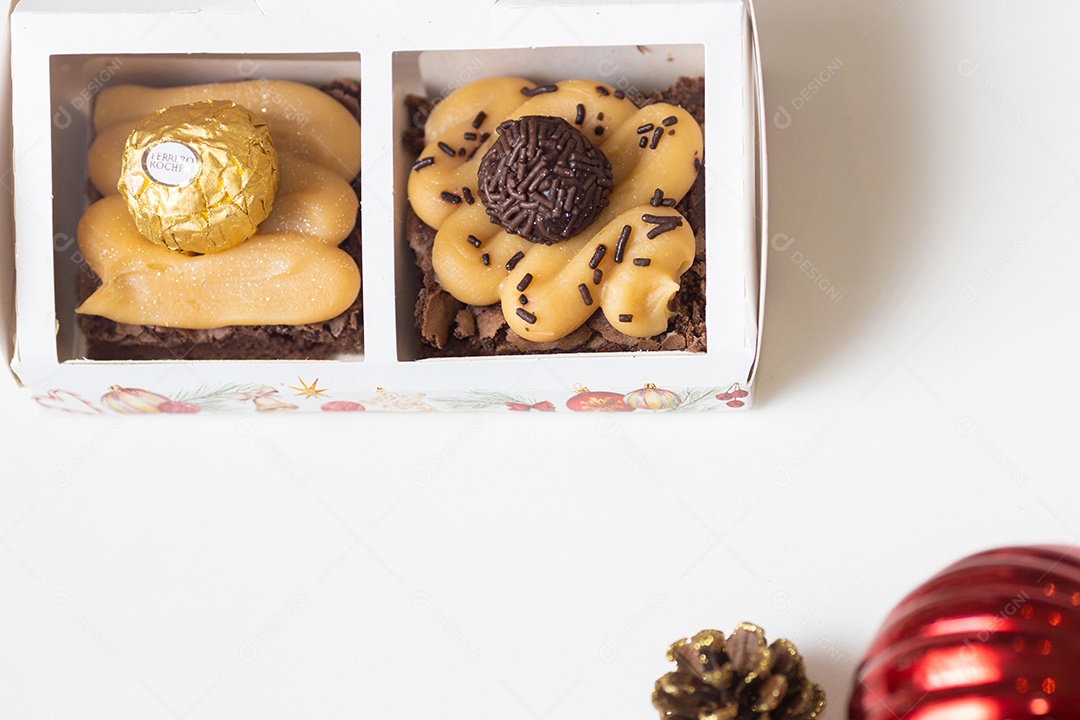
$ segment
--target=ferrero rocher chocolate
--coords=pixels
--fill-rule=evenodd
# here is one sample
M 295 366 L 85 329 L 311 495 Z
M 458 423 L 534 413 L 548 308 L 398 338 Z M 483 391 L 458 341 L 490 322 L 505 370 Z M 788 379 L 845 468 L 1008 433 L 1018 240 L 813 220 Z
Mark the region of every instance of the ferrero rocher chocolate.
M 278 156 L 266 124 L 244 107 L 230 101 L 209 100 L 164 108 L 139 122 L 127 140 L 118 187 L 140 232 L 148 239 L 173 250 L 201 254 L 217 252 L 236 246 L 254 235 L 258 226 L 270 213 L 279 182 Z

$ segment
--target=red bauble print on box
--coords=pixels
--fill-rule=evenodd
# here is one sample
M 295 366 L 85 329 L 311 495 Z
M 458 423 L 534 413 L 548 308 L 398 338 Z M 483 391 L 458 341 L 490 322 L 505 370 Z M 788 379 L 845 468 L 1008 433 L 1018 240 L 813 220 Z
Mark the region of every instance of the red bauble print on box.
M 633 411 L 635 408 L 627 403 L 621 393 L 601 391 L 593 392 L 583 387 L 578 387 L 575 395 L 567 400 L 566 404 L 569 409 L 576 412 L 620 412 Z

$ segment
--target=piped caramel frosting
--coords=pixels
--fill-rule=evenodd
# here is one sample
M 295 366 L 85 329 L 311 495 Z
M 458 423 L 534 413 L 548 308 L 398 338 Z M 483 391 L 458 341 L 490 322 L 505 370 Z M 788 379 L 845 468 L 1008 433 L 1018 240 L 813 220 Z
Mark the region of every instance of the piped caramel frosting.
M 147 241 L 134 226 L 122 197 L 112 196 L 93 204 L 78 224 L 81 253 L 93 260 L 92 267 L 105 282 L 81 306 L 78 312 L 104 316 L 121 323 L 202 329 L 255 324 L 301 324 L 326 321 L 347 310 L 359 290 L 359 274 L 353 260 L 333 243 L 293 233 L 260 232 L 246 242 L 219 253 L 188 257 Z
M 76 312 L 99 315 L 121 323 L 204 329 L 234 325 L 301 324 L 329 320 L 347 309 L 360 291 L 360 276 L 354 260 L 336 246 L 352 232 L 359 203 L 349 183 L 360 170 L 360 135 L 358 123 L 339 103 L 320 91 L 296 82 L 256 81 L 159 89 L 127 85 L 104 89 L 96 100 L 94 121 L 98 134 L 87 155 L 91 181 L 104 198 L 91 206 L 80 222 L 78 236 L 80 251 L 103 284 Z M 162 107 L 218 98 L 242 104 L 266 123 L 278 152 L 281 179 L 273 210 L 250 240 L 213 255 L 186 256 L 156 245 L 140 235 L 117 189 L 125 141 L 140 120 Z
M 664 331 L 672 314 L 669 304 L 679 287 L 679 278 L 693 262 L 695 245 L 690 227 L 672 206 L 691 188 L 700 167 L 704 145 L 701 130 L 689 112 L 662 102 L 639 109 L 617 89 L 583 79 L 539 87 L 524 78 L 500 77 L 476 81 L 455 91 L 435 107 L 425 125 L 426 147 L 409 175 L 408 198 L 419 218 L 437 230 L 432 261 L 441 286 L 459 301 L 480 306 L 501 302 L 504 318 L 517 335 L 533 341 L 554 341 L 576 330 L 599 308 L 617 330 L 634 337 L 650 337 Z M 594 221 L 567 241 L 550 245 L 534 244 L 491 223 L 484 205 L 475 199 L 478 165 L 495 141 L 495 130 L 502 122 L 527 116 L 558 117 L 573 125 L 603 151 L 610 163 L 613 184 L 607 203 Z

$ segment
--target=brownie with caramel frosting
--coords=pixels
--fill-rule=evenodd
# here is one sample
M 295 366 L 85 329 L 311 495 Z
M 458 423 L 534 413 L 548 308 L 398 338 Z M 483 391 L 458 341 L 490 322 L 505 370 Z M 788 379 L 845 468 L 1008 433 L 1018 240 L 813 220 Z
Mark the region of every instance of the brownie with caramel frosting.
M 98 315 L 79 315 L 79 323 L 86 340 L 86 358 L 100 360 L 295 359 L 326 359 L 342 354 L 357 354 L 363 352 L 363 306 L 361 292 L 347 310 L 326 322 L 297 325 L 232 326 L 203 330 L 123 324 Z M 354 81 L 337 80 L 321 89 L 349 110 L 360 121 L 360 84 Z M 361 267 L 361 230 L 359 212 L 352 234 L 339 246 Z M 101 283 L 87 267 L 79 278 L 79 298 L 87 298 Z M 359 198 L 360 182 L 358 177 L 352 185 Z
M 653 337 L 641 338 L 624 334 L 613 327 L 601 312 L 596 312 L 580 327 L 561 339 L 550 342 L 538 342 L 522 339 L 508 327 L 500 305 L 472 306 L 458 301 L 441 287 L 433 267 L 432 255 L 436 230 L 423 222 L 409 206 L 405 219 L 405 237 L 415 256 L 420 288 L 415 308 L 415 323 L 419 338 L 419 357 L 454 357 L 526 354 L 663 350 L 701 352 L 706 349 L 705 314 L 705 197 L 703 173 L 699 172 L 692 187 L 676 206 L 693 231 L 696 245 L 693 264 L 682 276 L 679 290 L 673 301 L 675 313 L 664 332 Z M 702 78 L 682 78 L 666 89 L 631 98 L 640 106 L 664 101 L 682 107 L 703 127 L 704 123 L 704 82 Z M 425 98 L 410 96 L 405 100 L 410 124 L 403 137 L 403 146 L 410 157 L 418 157 L 424 148 L 424 125 L 435 104 Z

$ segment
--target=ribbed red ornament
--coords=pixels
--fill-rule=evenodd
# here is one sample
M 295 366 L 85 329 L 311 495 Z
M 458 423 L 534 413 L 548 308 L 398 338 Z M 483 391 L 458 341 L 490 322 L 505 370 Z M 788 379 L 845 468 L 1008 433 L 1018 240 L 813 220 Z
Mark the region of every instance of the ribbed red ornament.
M 570 410 L 577 412 L 597 411 L 604 412 L 623 412 L 632 411 L 636 408 L 625 402 L 623 394 L 603 391 L 593 392 L 583 387 L 578 387 L 577 394 L 567 400 L 566 405 Z
M 977 554 L 955 563 L 912 592 L 890 613 L 858 668 L 849 711 L 851 720 L 1080 720 L 1080 548 L 1061 546 L 1008 547 Z

